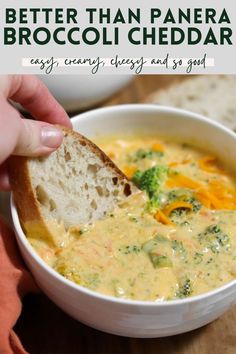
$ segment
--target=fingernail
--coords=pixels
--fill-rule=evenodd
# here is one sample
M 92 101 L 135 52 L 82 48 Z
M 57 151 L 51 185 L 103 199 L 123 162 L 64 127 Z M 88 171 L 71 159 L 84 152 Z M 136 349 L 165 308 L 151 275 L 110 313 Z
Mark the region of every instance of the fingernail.
M 51 148 L 55 148 L 59 147 L 63 139 L 63 132 L 59 129 L 53 126 L 43 126 L 41 130 L 41 141 L 42 145 Z

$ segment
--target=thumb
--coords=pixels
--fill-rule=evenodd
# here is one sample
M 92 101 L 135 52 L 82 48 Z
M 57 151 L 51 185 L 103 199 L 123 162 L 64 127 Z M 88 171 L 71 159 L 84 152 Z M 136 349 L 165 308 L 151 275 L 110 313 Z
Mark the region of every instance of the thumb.
M 59 147 L 63 139 L 63 134 L 60 129 L 50 124 L 44 122 L 22 119 L 18 111 L 15 109 L 5 100 L 0 100 L 0 105 L 1 109 L 0 116 L 0 164 L 12 154 L 26 156 L 33 156 L 49 154 Z
M 63 138 L 63 134 L 61 130 L 53 125 L 38 121 L 31 120 L 21 119 L 19 126 L 19 132 L 15 147 L 13 151 L 13 155 L 30 156 L 36 156 L 48 154 L 58 148 L 62 142 Z

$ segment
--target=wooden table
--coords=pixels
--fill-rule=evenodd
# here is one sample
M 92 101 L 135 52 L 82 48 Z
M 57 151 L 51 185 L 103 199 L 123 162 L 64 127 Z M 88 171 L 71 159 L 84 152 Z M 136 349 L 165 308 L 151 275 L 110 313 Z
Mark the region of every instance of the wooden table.
M 22 314 L 15 328 L 25 347 L 32 354 L 140 354 L 236 354 L 236 306 L 219 319 L 208 325 L 200 329 L 181 335 L 171 337 L 156 339 L 135 339 L 120 337 L 103 333 L 85 326 L 69 317 L 58 308 L 44 295 L 42 294 L 35 296 L 30 295 L 25 298 L 23 310 Z M 159 88 L 163 88 L 176 81 L 184 79 L 179 76 L 151 76 L 147 75 L 138 77 L 127 87 L 115 96 L 103 103 L 103 106 L 124 103 L 134 103 L 144 101 L 147 95 Z

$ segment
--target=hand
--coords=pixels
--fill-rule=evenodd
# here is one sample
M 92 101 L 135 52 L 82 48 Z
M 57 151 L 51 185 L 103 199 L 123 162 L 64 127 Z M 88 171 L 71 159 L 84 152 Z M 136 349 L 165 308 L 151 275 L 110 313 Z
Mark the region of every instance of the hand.
M 64 110 L 50 93 L 46 86 L 35 76 L 25 75 L 10 75 L 8 76 L 0 76 L 0 190 L 8 190 L 10 187 L 8 178 L 6 165 L 7 159 L 11 154 L 25 156 L 38 156 L 48 154 L 52 152 L 59 147 L 63 139 L 63 133 L 52 124 L 58 124 L 71 127 L 71 123 L 68 116 Z M 8 103 L 8 98 L 21 104 L 25 109 L 31 113 L 35 120 L 22 119 L 20 113 Z

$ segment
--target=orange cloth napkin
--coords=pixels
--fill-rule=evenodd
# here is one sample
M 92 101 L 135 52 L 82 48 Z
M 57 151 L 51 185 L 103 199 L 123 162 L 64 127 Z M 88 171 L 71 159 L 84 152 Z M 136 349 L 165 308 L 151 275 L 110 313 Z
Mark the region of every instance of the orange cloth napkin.
M 24 265 L 18 250 L 13 231 L 7 226 L 5 222 L 0 219 L 0 354 L 24 354 L 28 353 L 24 349 L 19 339 L 13 330 L 13 328 L 21 312 L 22 306 L 21 299 L 27 292 L 37 292 L 38 290 L 31 275 Z

